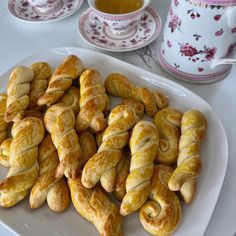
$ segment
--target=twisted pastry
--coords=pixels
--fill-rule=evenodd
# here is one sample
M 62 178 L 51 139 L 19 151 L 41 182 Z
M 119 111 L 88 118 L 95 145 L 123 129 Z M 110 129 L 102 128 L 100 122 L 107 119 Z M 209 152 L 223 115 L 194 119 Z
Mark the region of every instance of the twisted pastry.
M 58 212 L 60 212 L 66 209 L 69 203 L 69 192 L 66 183 L 63 179 L 59 180 L 55 178 L 55 172 L 59 162 L 57 151 L 51 139 L 51 136 L 48 134 L 44 139 L 39 147 L 38 163 L 39 165 L 39 176 L 33 186 L 31 192 L 29 201 L 30 207 L 34 209 L 42 206 L 46 199 L 51 210 Z M 54 200 L 56 196 L 56 201 Z
M 15 122 L 19 121 L 22 117 L 24 113 L 24 110 L 28 107 L 29 103 L 29 95 L 28 97 L 30 90 L 30 83 L 33 79 L 34 75 L 34 73 L 32 69 L 24 66 L 20 66 L 18 67 L 12 71 L 8 85 L 7 92 L 8 97 L 7 98 L 7 107 L 5 112 L 4 119 L 7 122 L 13 121 Z
M 194 196 L 196 183 L 196 179 L 199 175 L 201 170 L 202 164 L 200 157 L 200 145 L 206 133 L 207 127 L 207 122 L 204 116 L 200 111 L 196 110 L 190 110 L 183 114 L 181 125 L 181 135 L 179 143 L 179 154 L 177 162 L 177 167 L 169 180 L 168 185 L 171 191 L 176 191 L 180 190 L 186 203 L 191 202 Z
M 120 161 L 118 162 L 116 172 L 117 172 L 116 176 L 116 180 L 114 190 L 114 196 L 115 196 L 117 200 L 122 201 L 126 193 L 126 181 L 129 174 L 130 162 L 130 157 L 129 159 L 130 153 L 127 151 L 123 151 L 122 154 Z
M 67 90 L 64 95 L 58 102 L 58 103 L 63 105 L 67 107 L 70 107 L 73 111 L 75 115 L 75 116 L 79 113 L 80 107 L 79 103 L 80 97 L 80 90 L 77 88 L 73 86 Z
M 126 105 L 119 105 L 112 110 L 109 117 L 108 122 L 108 126 L 103 134 L 102 143 L 99 148 L 97 153 L 91 157 L 84 167 L 82 174 L 82 183 L 85 187 L 90 188 L 94 187 L 99 179 L 104 189 L 108 192 L 112 192 L 114 188 L 115 184 L 116 174 L 116 166 L 119 161 L 121 157 L 121 151 L 128 142 L 129 140 L 129 131 L 135 124 L 138 120 L 134 110 L 130 107 Z
M 89 221 L 93 223 L 99 232 L 100 236 L 122 236 L 121 223 L 121 216 L 117 208 L 114 203 L 112 203 L 102 190 L 100 186 L 96 186 L 92 189 L 88 189 L 83 186 L 79 177 L 76 179 L 68 179 L 68 185 L 70 190 L 71 196 L 72 201 L 74 206 L 80 215 Z
M 75 55 L 71 55 L 67 57 L 66 57 L 64 61 L 57 67 L 51 78 L 47 89 L 45 93 L 38 99 L 37 103 L 39 106 L 46 105 L 50 106 L 55 103 L 64 95 L 65 91 L 71 87 L 73 80 L 77 79 L 78 77 L 82 72 L 84 68 L 82 61 L 76 56 Z
M 7 96 L 6 94 L 1 94 L 0 92 L 0 143 L 1 143 L 6 139 L 7 135 L 7 133 L 8 123 L 4 121 L 4 114 L 6 110 Z
M 168 187 L 168 180 L 174 171 L 171 167 L 163 165 L 158 165 L 154 167 L 154 171 L 151 183 L 151 190 L 149 195 L 150 201 L 146 202 L 141 208 L 139 213 L 140 221 L 145 230 L 154 235 L 161 236 L 167 236 L 171 234 L 175 231 L 179 224 L 181 219 L 181 207 L 180 202 L 175 192 L 170 191 Z
M 127 215 L 135 211 L 141 207 L 146 200 L 150 191 L 150 182 L 153 172 L 153 163 L 157 153 L 159 138 L 158 130 L 153 123 L 146 121 L 140 121 L 134 127 L 130 141 L 131 159 L 130 169 L 130 173 L 126 181 L 126 194 L 123 199 L 121 204 L 120 211 L 122 215 Z
M 130 106 L 135 110 L 136 114 L 139 118 L 143 118 L 142 117 L 144 114 L 144 107 L 143 103 L 135 99 L 123 99 L 121 104 Z
M 67 178 L 75 178 L 79 170 L 78 167 L 81 167 L 82 156 L 77 133 L 74 128 L 75 124 L 75 118 L 74 113 L 71 108 L 66 107 L 59 104 L 55 104 L 46 111 L 44 118 L 44 123 L 47 130 L 51 135 L 52 140 L 57 150 L 60 161 L 60 163 L 56 171 L 56 177 L 61 178 L 64 173 Z
M 180 136 L 180 127 L 182 115 L 181 112 L 175 109 L 171 108 L 167 108 L 160 110 L 155 116 L 153 121 L 156 126 L 158 130 L 160 135 L 160 139 L 156 160 L 159 163 L 168 165 L 172 165 L 176 164 L 179 151 L 178 149 L 178 145 Z
M 0 145 L 0 164 L 5 167 L 9 167 L 11 166 L 10 164 L 9 157 L 10 147 L 12 140 L 12 138 L 7 138 L 9 139 L 5 139 Z
M 12 131 L 13 140 L 10 146 L 10 156 L 9 158 L 11 166 L 6 179 L 0 181 L 0 191 L 1 195 L 0 200 L 0 205 L 3 207 L 10 207 L 15 205 L 19 202 L 24 199 L 27 193 L 30 188 L 34 183 L 38 175 L 38 167 L 37 163 L 38 149 L 38 145 L 40 144 L 44 137 L 45 132 L 44 127 L 42 120 L 35 117 L 28 117 L 14 124 Z
M 89 159 L 97 152 L 97 147 L 95 139 L 93 135 L 88 131 L 84 131 L 86 132 L 80 133 L 79 139 L 79 143 L 81 147 L 83 159 L 82 164 L 83 167 Z
M 168 101 L 166 97 L 164 95 L 157 91 L 153 92 L 146 88 L 142 87 L 138 87 L 134 85 L 124 76 L 120 74 L 116 73 L 112 74 L 111 74 L 106 78 L 105 85 L 106 90 L 110 95 L 117 96 L 124 98 L 133 98 L 138 100 L 139 101 L 143 102 L 143 103 L 145 107 L 145 111 L 149 116 L 153 117 L 159 109 L 162 109 L 168 106 Z
M 29 99 L 30 99 L 29 105 L 29 109 L 37 109 L 41 108 L 37 105 L 37 100 L 44 94 L 47 88 L 50 76 L 51 76 L 51 68 L 49 64 L 45 62 L 38 62 L 31 65 L 31 68 L 34 72 L 34 77 L 30 85 Z
M 80 75 L 80 91 L 81 95 L 80 102 L 80 111 L 77 117 L 76 124 L 76 128 L 78 132 L 86 131 L 85 130 L 90 127 L 94 132 L 99 132 L 104 130 L 107 125 L 106 119 L 104 117 L 103 110 L 107 109 L 109 101 L 107 95 L 106 95 L 104 86 L 100 83 L 100 74 L 95 70 L 87 69 Z

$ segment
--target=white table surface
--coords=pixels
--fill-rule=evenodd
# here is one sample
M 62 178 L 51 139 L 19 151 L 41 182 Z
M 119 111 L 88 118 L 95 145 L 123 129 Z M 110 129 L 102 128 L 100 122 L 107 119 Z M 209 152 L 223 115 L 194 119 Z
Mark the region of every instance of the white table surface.
M 31 54 L 50 48 L 67 46 L 88 48 L 89 49 L 100 51 L 88 45 L 78 34 L 77 25 L 79 15 L 89 6 L 85 2 L 81 9 L 71 17 L 58 22 L 43 24 L 35 24 L 22 22 L 12 17 L 7 10 L 7 0 L 2 0 L 0 3 L 0 75 L 15 63 Z M 229 142 L 229 163 L 225 180 L 219 199 L 206 233 L 206 236 L 233 236 L 236 231 L 236 138 L 236 68 L 233 68 L 231 74 L 225 79 L 214 84 L 202 85 L 191 84 L 179 81 L 178 82 L 199 95 L 209 103 L 217 113 L 221 119 L 225 127 Z M 108 53 L 102 50 L 101 52 L 108 54 L 151 71 L 158 74 L 164 75 L 169 78 L 178 81 L 163 73 L 157 63 L 157 41 L 145 48 L 135 52 L 121 53 Z M 159 12 L 164 21 L 170 1 L 168 0 L 156 0 L 151 3 Z M 0 224 L 0 236 L 9 236 L 14 235 Z

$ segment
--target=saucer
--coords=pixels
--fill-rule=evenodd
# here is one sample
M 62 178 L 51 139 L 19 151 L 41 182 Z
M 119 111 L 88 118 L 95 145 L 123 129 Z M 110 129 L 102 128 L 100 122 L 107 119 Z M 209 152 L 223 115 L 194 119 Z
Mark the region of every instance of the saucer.
M 62 0 L 62 4 L 53 12 L 45 13 L 41 14 L 36 11 L 34 7 L 30 4 L 28 0 L 9 0 L 8 5 L 8 9 L 11 14 L 18 19 L 29 22 L 39 23 L 43 23 L 62 20 L 63 19 L 73 14 L 80 8 L 83 3 L 84 0 Z
M 157 12 L 151 7 L 147 7 L 143 13 L 140 22 L 130 31 L 126 34 L 115 34 L 106 26 L 102 23 L 94 16 L 92 20 L 90 14 L 93 14 L 93 9 L 91 8 L 84 12 L 79 19 L 78 26 L 79 32 L 83 39 L 93 46 L 103 50 L 119 52 L 130 51 L 138 49 L 147 45 L 157 38 L 160 33 L 162 24 L 161 19 Z

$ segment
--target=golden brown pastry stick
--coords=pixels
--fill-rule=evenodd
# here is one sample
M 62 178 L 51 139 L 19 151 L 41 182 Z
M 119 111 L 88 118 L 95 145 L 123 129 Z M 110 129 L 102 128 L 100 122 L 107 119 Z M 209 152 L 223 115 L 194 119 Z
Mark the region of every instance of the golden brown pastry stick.
M 75 118 L 74 113 L 71 108 L 64 106 L 60 104 L 55 104 L 46 111 L 44 118 L 44 123 L 47 130 L 51 135 L 52 140 L 57 150 L 60 161 L 60 163 L 56 171 L 56 178 L 61 178 L 64 173 L 67 178 L 75 178 L 78 173 L 79 169 L 83 163 L 83 159 L 79 142 L 78 136 L 74 128 L 75 124 Z
M 68 179 L 68 185 L 70 190 L 71 196 L 72 201 L 74 206 L 80 215 L 92 223 L 93 223 L 99 232 L 100 236 L 122 236 L 121 221 L 121 216 L 117 207 L 109 199 L 102 190 L 100 186 L 96 186 L 92 189 L 88 189 L 83 186 L 79 177 L 76 179 Z
M 86 131 L 84 132 L 79 134 L 79 141 L 82 153 L 83 159 L 82 167 L 83 166 L 84 166 L 89 159 L 97 152 L 97 147 L 95 139 L 93 135 L 93 134 L 88 131 Z
M 3 207 L 10 207 L 15 205 L 23 199 L 24 199 L 28 191 L 34 183 L 38 175 L 38 167 L 37 163 L 38 149 L 38 145 L 40 144 L 44 137 L 45 132 L 42 120 L 34 117 L 30 117 L 24 119 L 19 122 L 15 123 L 12 129 L 12 134 L 13 138 L 12 142 L 10 146 L 10 161 L 11 167 L 6 178 L 0 181 L 0 205 Z
M 180 127 L 182 115 L 180 111 L 175 109 L 171 108 L 168 107 L 159 111 L 155 116 L 153 121 L 156 126 L 158 129 L 160 135 L 160 139 L 157 156 L 156 157 L 156 161 L 159 163 L 169 165 L 176 165 L 179 151 L 178 145 L 181 131 L 180 132 Z
M 144 107 L 143 103 L 135 99 L 123 99 L 121 104 L 130 106 L 135 110 L 136 114 L 139 118 L 142 118 L 144 114 Z
M 129 131 L 135 124 L 138 120 L 134 110 L 130 107 L 126 105 L 119 105 L 112 110 L 110 114 L 108 122 L 108 126 L 103 134 L 102 143 L 98 150 L 98 152 L 89 159 L 84 168 L 82 174 L 82 182 L 85 187 L 89 188 L 93 187 L 100 181 L 103 187 L 107 192 L 111 192 L 114 190 L 116 175 L 116 166 L 119 161 L 121 157 L 121 151 L 127 144 L 129 140 Z
M 12 138 L 7 138 L 9 139 L 5 139 L 0 145 L 0 164 L 5 167 L 9 167 L 11 166 L 10 163 L 9 159 L 10 149 L 11 141 L 12 143 Z
M 66 91 L 64 95 L 58 102 L 58 103 L 63 105 L 67 107 L 70 107 L 73 111 L 76 117 L 79 112 L 80 108 L 79 102 L 80 98 L 80 90 L 77 88 L 73 86 Z
M 30 207 L 34 209 L 41 207 L 46 200 L 47 199 L 48 204 L 51 210 L 58 212 L 64 211 L 67 207 L 69 203 L 69 192 L 66 183 L 63 179 L 59 180 L 55 178 L 55 172 L 57 167 L 59 163 L 59 158 L 55 147 L 51 139 L 50 134 L 47 134 L 39 147 L 39 154 L 38 158 L 39 170 L 39 176 L 33 186 L 31 192 L 29 201 Z
M 116 170 L 117 174 L 116 176 L 116 180 L 114 190 L 114 196 L 115 196 L 117 200 L 122 201 L 126 193 L 126 181 L 129 174 L 130 164 L 130 152 L 126 150 L 125 149 L 122 153 L 122 156 L 120 160 L 117 165 Z
M 40 109 L 41 107 L 37 105 L 37 101 L 45 92 L 48 86 L 49 79 L 51 75 L 51 69 L 50 65 L 46 62 L 38 62 L 33 64 L 32 63 L 31 67 L 34 72 L 34 77 L 32 81 L 31 82 L 30 87 L 29 98 L 30 100 L 28 108 L 31 109 Z
M 30 90 L 30 82 L 33 80 L 34 74 L 33 70 L 31 68 L 23 66 L 18 67 L 12 71 L 8 85 L 7 92 L 7 106 L 6 111 L 4 116 L 4 120 L 7 122 L 13 121 L 15 122 L 19 121 L 22 117 L 24 113 L 24 110 L 28 107 L 29 103 L 29 95 L 28 97 Z
M 179 154 L 177 163 L 177 167 L 169 180 L 168 185 L 172 191 L 176 191 L 180 190 L 182 196 L 183 196 L 185 203 L 190 203 L 193 198 L 195 193 L 196 183 L 195 184 L 196 179 L 199 175 L 202 167 L 202 163 L 200 157 L 200 145 L 206 133 L 207 127 L 207 122 L 204 116 L 200 111 L 196 110 L 191 110 L 184 113 L 182 118 L 181 125 L 181 135 L 179 143 Z
M 127 215 L 139 209 L 145 202 L 149 194 L 150 190 L 150 181 L 153 173 L 153 169 L 154 165 L 153 163 L 157 153 L 158 146 L 159 140 L 159 136 L 158 131 L 154 124 L 148 121 L 140 121 L 134 127 L 130 141 L 131 159 L 130 169 L 130 173 L 126 181 L 126 194 L 123 199 L 120 208 L 120 213 L 123 215 Z
M 155 166 L 153 175 L 151 183 L 151 191 L 149 195 L 150 200 L 145 203 L 142 207 L 139 212 L 140 221 L 145 230 L 154 235 L 163 236 L 167 236 L 171 234 L 175 231 L 179 224 L 181 219 L 181 207 L 180 202 L 176 194 L 170 190 L 169 191 L 168 184 L 168 180 L 172 174 L 174 170 L 170 167 L 165 165 L 158 165 Z
M 7 129 L 9 125 L 4 119 L 4 114 L 6 110 L 7 96 L 8 95 L 0 93 L 0 143 L 2 143 L 7 137 Z
M 144 87 L 138 87 L 132 84 L 127 77 L 117 73 L 113 73 L 108 76 L 105 81 L 105 86 L 107 93 L 114 96 L 118 96 L 124 98 L 133 98 L 138 100 L 139 101 L 143 102 L 143 103 L 145 107 L 145 111 L 149 116 L 153 117 L 159 109 L 162 109 L 168 106 L 168 101 L 166 97 L 161 93 L 156 91 L 154 92 Z
M 72 84 L 73 80 L 77 79 L 78 77 L 82 72 L 84 68 L 82 61 L 76 56 L 75 55 L 71 55 L 67 57 L 66 57 L 62 63 L 57 67 L 51 78 L 47 89 L 44 95 L 41 96 L 38 100 L 38 105 L 43 106 L 41 105 L 46 105 L 50 106 L 57 102 L 64 94 L 66 90 L 70 88 Z
M 80 102 L 80 111 L 77 117 L 76 124 L 76 128 L 78 132 L 84 131 L 90 127 L 95 133 L 103 131 L 107 127 L 107 122 L 104 116 L 103 111 L 107 109 L 109 102 L 108 98 L 105 92 L 105 89 L 103 85 L 100 80 L 100 75 L 97 70 L 87 69 L 81 74 L 79 81 L 80 81 L 80 91 L 81 95 Z

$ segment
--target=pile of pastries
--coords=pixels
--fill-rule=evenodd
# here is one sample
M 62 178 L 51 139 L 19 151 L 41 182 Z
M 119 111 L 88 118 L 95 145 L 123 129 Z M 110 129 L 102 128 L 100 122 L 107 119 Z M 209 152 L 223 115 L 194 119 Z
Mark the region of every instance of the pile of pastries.
M 64 59 L 52 74 L 51 66 L 46 62 L 37 62 L 29 67 L 19 66 L 12 71 L 7 88 L 7 94 L 0 94 L 0 164 L 9 168 L 7 176 L 0 181 L 0 206 L 7 208 L 14 206 L 24 199 L 29 194 L 29 204 L 32 209 L 39 208 L 46 202 L 52 211 L 61 212 L 66 209 L 71 199 L 75 208 L 81 216 L 94 224 L 100 235 L 113 236 L 123 235 L 122 228 L 122 217 L 138 211 L 141 224 L 149 233 L 160 236 L 169 235 L 175 231 L 181 220 L 181 209 L 180 198 L 189 204 L 195 195 L 197 178 L 201 172 L 200 145 L 206 133 L 207 127 L 207 122 L 203 114 L 197 110 L 190 110 L 183 113 L 177 109 L 169 107 L 168 100 L 164 94 L 144 87 L 139 87 L 130 82 L 128 78 L 118 73 L 111 73 L 102 84 L 99 72 L 94 69 L 86 68 L 81 59 L 74 55 L 70 55 Z M 121 98 L 120 105 L 110 108 L 109 101 L 112 95 Z M 119 206 L 111 201 L 107 193 L 112 193 L 117 200 L 121 202 Z M 149 116 L 151 121 L 143 120 L 144 113 Z

